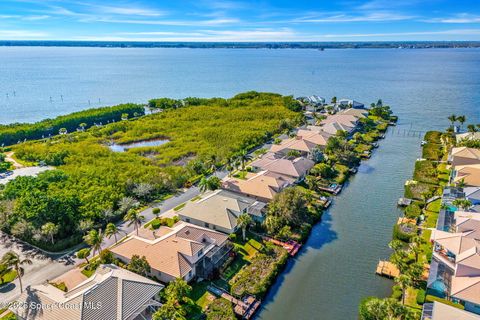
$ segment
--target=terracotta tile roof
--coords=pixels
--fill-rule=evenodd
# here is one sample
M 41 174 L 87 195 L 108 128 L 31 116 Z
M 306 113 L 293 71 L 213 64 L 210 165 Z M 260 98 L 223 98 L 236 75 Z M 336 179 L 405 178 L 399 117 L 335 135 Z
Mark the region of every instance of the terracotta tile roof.
M 454 182 L 464 181 L 466 185 L 471 186 L 480 187 L 480 164 L 475 165 L 455 166 L 455 173 Z
M 269 170 L 269 171 L 283 174 L 297 178 L 305 175 L 315 164 L 312 160 L 302 157 L 294 159 L 280 158 L 271 153 L 267 153 L 261 158 L 255 161 L 250 164 L 252 167 L 259 168 L 262 170 Z
M 225 235 L 215 231 L 182 222 L 173 227 L 172 231 L 154 240 L 134 236 L 117 245 L 111 249 L 113 253 L 130 260 L 133 255 L 145 256 L 151 267 L 156 270 L 174 277 L 183 277 L 192 270 L 194 261 L 198 260 L 197 254 L 202 250 L 205 255 L 206 249 L 211 246 L 221 246 L 229 238 Z
M 263 171 L 246 180 L 244 180 L 237 178 L 227 178 L 223 183 L 223 188 L 232 191 L 271 200 L 279 192 L 286 187 L 294 183 L 296 179 L 269 171 Z
M 259 203 L 254 199 L 245 197 L 235 193 L 224 190 L 218 190 L 202 196 L 202 199 L 192 202 L 187 202 L 186 206 L 180 211 L 177 213 L 181 216 L 198 220 L 227 229 L 235 229 L 237 225 L 237 218 L 245 211 L 249 212 L 249 208 L 251 208 Z

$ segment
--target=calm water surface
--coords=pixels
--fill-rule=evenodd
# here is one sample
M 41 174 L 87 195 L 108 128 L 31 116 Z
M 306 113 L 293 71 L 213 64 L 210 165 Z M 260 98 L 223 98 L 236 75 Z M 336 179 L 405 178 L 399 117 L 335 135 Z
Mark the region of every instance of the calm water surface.
M 0 47 L 0 123 L 34 121 L 91 107 L 128 102 L 144 102 L 153 97 L 219 96 L 227 97 L 246 90 L 272 91 L 284 94 L 350 97 L 368 103 L 380 98 L 391 105 L 400 119 L 399 126 L 389 133 L 371 159 L 362 165 L 359 172 L 336 200 L 332 208 L 315 228 L 309 240 L 297 258 L 291 261 L 268 295 L 258 319 L 356 319 L 358 301 L 369 295 L 387 296 L 390 292 L 390 281 L 374 276 L 375 263 L 389 255 L 387 244 L 391 238 L 391 229 L 399 213 L 395 207 L 396 200 L 403 194 L 403 181 L 411 176 L 414 161 L 420 154 L 419 137 L 412 137 L 412 132 L 445 127 L 448 123 L 446 116 L 451 113 L 462 114 L 480 124 L 480 49 L 395 50 L 382 49 L 346 50 L 279 50 L 179 49 L 29 48 Z

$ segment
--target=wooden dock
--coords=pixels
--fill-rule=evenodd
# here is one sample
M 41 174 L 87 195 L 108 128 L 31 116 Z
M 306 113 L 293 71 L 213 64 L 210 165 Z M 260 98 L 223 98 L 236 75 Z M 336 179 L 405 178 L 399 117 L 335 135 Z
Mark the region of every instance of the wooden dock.
M 272 242 L 273 243 L 278 246 L 280 246 L 287 250 L 290 255 L 291 256 L 295 256 L 298 252 L 300 249 L 302 245 L 294 240 L 290 240 L 286 242 L 283 242 L 279 240 L 277 240 L 267 236 L 262 236 L 262 238 L 266 241 Z
M 380 260 L 378 264 L 376 270 L 376 274 L 382 276 L 390 278 L 394 278 L 399 276 L 400 272 L 396 266 L 392 263 L 388 261 L 384 261 Z

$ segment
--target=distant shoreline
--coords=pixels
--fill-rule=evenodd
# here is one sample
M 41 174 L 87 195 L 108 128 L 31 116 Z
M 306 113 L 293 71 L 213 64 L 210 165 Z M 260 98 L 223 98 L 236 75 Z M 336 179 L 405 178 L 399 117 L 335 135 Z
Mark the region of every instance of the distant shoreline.
M 0 47 L 36 46 L 41 47 L 94 47 L 117 48 L 179 48 L 202 49 L 316 49 L 320 50 L 329 49 L 400 49 L 421 49 L 444 48 L 480 48 L 480 41 L 404 41 L 352 42 L 147 42 L 125 41 L 68 41 L 46 40 L 0 40 Z

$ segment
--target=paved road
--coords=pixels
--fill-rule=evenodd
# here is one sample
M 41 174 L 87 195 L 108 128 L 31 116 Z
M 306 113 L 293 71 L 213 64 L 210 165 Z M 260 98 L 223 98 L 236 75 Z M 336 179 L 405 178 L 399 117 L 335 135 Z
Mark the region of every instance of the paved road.
M 34 263 L 30 266 L 26 266 L 25 270 L 25 274 L 22 280 L 24 288 L 30 285 L 37 285 L 43 283 L 48 280 L 53 279 L 72 269 L 77 265 L 83 261 L 76 258 L 73 252 L 54 259 L 49 257 L 40 251 L 32 248 L 12 238 L 0 233 L 0 255 L 10 250 L 15 251 L 23 257 L 29 257 Z M 146 209 L 141 214 L 145 217 L 145 222 L 147 222 L 155 217 L 153 213 L 153 208 L 160 208 L 162 215 L 166 213 L 182 203 L 190 200 L 200 194 L 199 188 L 194 186 L 162 202 Z M 13 301 L 19 296 L 18 279 L 14 283 L 0 289 L 0 301 L 5 302 Z M 128 226 L 128 223 L 122 221 L 118 226 L 122 233 L 126 235 L 134 231 L 134 226 Z M 113 236 L 111 239 L 105 238 L 101 248 L 107 248 L 115 243 Z M 226 176 L 227 172 L 217 172 L 217 177 L 222 178 Z

